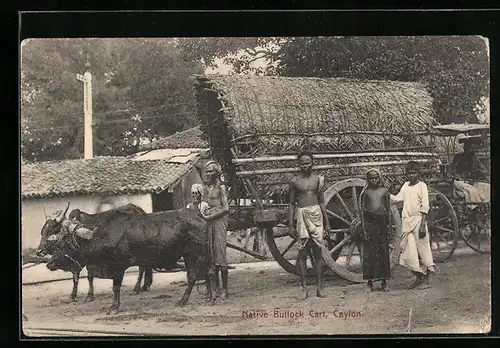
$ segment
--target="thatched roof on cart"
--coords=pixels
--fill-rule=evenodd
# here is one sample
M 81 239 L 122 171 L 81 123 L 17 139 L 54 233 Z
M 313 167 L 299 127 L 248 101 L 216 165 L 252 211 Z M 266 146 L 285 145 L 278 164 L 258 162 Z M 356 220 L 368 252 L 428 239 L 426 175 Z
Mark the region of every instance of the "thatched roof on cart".
M 266 156 L 282 156 L 296 153 L 302 150 L 309 150 L 314 153 L 363 152 L 376 149 L 399 149 L 428 152 L 434 143 L 428 133 L 437 133 L 431 128 L 439 123 L 434 120 L 433 100 L 423 84 L 414 82 L 357 80 L 340 78 L 284 77 L 237 75 L 195 75 L 195 83 L 200 129 L 210 140 L 211 152 L 224 166 L 230 181 L 238 171 L 267 171 L 262 175 L 254 175 L 250 178 L 260 194 L 269 195 L 286 190 L 286 183 L 293 174 L 286 169 L 296 166 L 295 160 L 254 162 L 236 166 L 230 164 L 235 153 L 241 158 L 252 158 Z M 390 161 L 394 166 L 383 168 L 386 173 L 401 173 L 404 163 L 418 157 L 411 155 L 366 156 L 362 158 L 348 155 L 340 159 L 335 159 L 338 168 L 319 171 L 324 175 L 327 185 L 336 182 L 341 177 L 363 176 L 366 168 L 352 165 L 361 161 L 371 167 L 376 162 Z M 316 160 L 316 165 L 327 165 L 333 160 Z M 267 170 L 282 168 L 281 172 Z M 430 154 L 418 158 L 435 157 Z
M 220 108 L 234 137 L 256 133 L 312 133 L 356 131 L 391 131 L 397 133 L 423 131 L 437 124 L 434 119 L 433 100 L 423 84 L 412 82 L 357 80 L 337 78 L 286 77 L 235 75 L 197 75 L 196 80 L 199 88 L 214 92 L 221 102 Z

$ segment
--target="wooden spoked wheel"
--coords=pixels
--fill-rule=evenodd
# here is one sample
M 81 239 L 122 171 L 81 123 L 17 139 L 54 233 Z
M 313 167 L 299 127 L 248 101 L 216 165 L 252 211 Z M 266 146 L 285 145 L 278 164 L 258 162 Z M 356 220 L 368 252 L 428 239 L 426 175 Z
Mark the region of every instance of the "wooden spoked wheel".
M 266 239 L 269 250 L 275 261 L 284 269 L 288 272 L 296 275 L 298 274 L 297 269 L 296 262 L 298 255 L 298 250 L 299 244 L 296 239 L 291 237 L 288 233 L 288 227 L 285 226 L 281 227 L 269 228 L 266 230 L 267 234 Z M 310 254 L 307 261 L 308 269 L 308 275 L 315 275 L 314 259 Z M 327 240 L 327 242 L 332 248 L 335 243 L 331 240 Z
M 359 178 L 351 178 L 336 183 L 325 191 L 325 200 L 331 228 L 330 238 L 326 239 L 326 246 L 323 251 L 323 257 L 326 266 L 339 276 L 353 282 L 363 282 L 362 271 L 361 222 L 359 212 L 359 197 L 366 181 Z M 296 274 L 297 270 L 295 265 L 298 249 L 297 242 L 284 231 L 280 233 L 272 229 L 267 229 L 269 249 L 275 260 L 288 272 Z M 396 261 L 399 249 L 400 223 L 399 211 L 393 206 L 393 237 L 391 259 L 393 265 Z M 314 268 L 310 271 L 314 273 Z
M 473 215 L 471 208 L 467 207 L 466 208 L 469 213 L 465 216 L 469 222 L 460 232 L 465 243 L 476 252 L 483 254 L 488 254 L 491 250 L 491 207 L 489 203 L 482 203 L 475 207 L 475 212 L 478 216 L 478 217 Z
M 457 215 L 453 206 L 447 197 L 442 193 L 431 188 L 429 188 L 429 204 L 428 225 L 430 236 L 430 243 L 434 261 L 441 262 L 447 261 L 451 256 L 456 248 L 460 233 Z

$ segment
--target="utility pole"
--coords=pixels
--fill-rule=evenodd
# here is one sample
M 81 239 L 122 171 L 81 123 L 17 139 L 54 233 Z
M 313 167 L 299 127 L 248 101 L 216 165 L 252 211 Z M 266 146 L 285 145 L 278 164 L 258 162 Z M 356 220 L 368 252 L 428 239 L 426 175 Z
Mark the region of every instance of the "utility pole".
M 88 60 L 88 53 L 87 55 L 87 61 L 85 65 L 86 71 L 84 75 L 78 74 L 76 78 L 84 83 L 84 158 L 89 159 L 93 158 L 93 145 L 92 122 L 92 86 L 90 68 L 90 64 Z

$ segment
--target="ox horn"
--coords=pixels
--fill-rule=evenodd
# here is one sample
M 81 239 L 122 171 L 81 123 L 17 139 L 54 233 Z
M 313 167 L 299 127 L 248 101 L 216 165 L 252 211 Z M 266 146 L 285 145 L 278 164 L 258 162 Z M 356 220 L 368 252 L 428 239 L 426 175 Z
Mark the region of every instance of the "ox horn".
M 48 216 L 47 216 L 45 208 L 43 208 L 44 215 L 46 220 L 48 220 Z
M 70 205 L 70 201 L 69 200 L 66 208 L 64 211 L 63 215 L 65 216 L 68 210 Z
M 63 212 L 62 210 L 58 213 L 56 218 L 54 219 L 59 223 L 64 220 L 65 217 L 70 205 L 70 203 L 68 200 L 68 204 L 65 210 Z

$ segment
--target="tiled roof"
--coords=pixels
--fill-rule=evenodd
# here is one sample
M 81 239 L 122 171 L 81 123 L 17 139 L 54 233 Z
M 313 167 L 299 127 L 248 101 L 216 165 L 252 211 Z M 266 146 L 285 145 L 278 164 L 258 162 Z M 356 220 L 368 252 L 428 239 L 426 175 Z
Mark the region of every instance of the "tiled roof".
M 21 198 L 26 199 L 56 196 L 75 195 L 110 194 L 116 195 L 123 194 L 157 193 L 167 189 L 174 184 L 184 175 L 192 169 L 199 157 L 190 153 L 190 159 L 184 163 L 178 160 L 172 161 L 168 158 L 147 160 L 140 160 L 140 158 L 126 157 L 97 157 L 93 159 L 85 159 L 43 162 L 21 165 Z
M 209 147 L 208 141 L 204 138 L 202 132 L 199 127 L 195 127 L 176 133 L 167 137 L 161 137 L 155 140 L 148 144 L 141 145 L 140 150 L 157 149 L 163 149 L 170 148 L 168 149 L 189 148 L 197 148 L 204 149 Z

